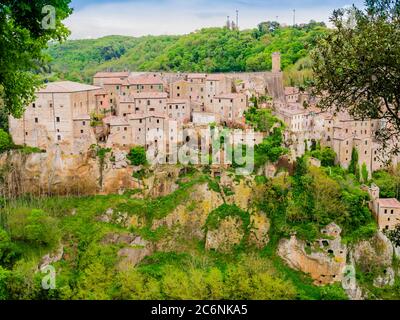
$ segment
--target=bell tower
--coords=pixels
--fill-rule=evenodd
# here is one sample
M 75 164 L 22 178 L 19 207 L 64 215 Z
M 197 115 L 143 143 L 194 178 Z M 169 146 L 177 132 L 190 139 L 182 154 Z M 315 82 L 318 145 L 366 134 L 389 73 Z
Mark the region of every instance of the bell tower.
M 281 72 L 281 56 L 280 52 L 274 52 L 272 55 L 272 72 L 277 73 Z

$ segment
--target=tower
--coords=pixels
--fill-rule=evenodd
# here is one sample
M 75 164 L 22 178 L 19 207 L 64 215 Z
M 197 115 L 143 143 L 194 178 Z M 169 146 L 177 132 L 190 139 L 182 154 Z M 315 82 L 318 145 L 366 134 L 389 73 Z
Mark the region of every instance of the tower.
M 231 16 L 227 16 L 227 19 L 226 26 L 229 30 L 231 28 L 230 17 Z
M 236 27 L 238 31 L 239 29 L 239 10 L 236 10 Z
M 277 73 L 281 72 L 281 56 L 280 52 L 274 52 L 272 55 L 272 72 Z

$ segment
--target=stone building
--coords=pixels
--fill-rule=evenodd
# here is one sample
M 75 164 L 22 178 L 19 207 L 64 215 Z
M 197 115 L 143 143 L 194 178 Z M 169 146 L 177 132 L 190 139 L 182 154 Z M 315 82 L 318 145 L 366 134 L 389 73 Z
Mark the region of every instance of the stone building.
M 400 203 L 397 199 L 393 198 L 385 199 L 380 197 L 380 192 L 379 187 L 374 184 L 372 184 L 370 188 L 366 188 L 369 194 L 371 199 L 370 204 L 370 208 L 374 215 L 378 224 L 380 230 L 394 230 L 398 224 L 400 226 Z
M 247 97 L 243 94 L 231 93 L 229 94 L 223 94 L 215 96 L 212 102 L 212 112 L 220 115 L 220 121 L 226 124 L 231 123 L 244 123 L 244 113 L 247 109 L 248 105 Z
M 129 72 L 97 72 L 93 77 L 93 85 L 98 86 L 103 86 L 106 80 L 113 79 L 119 79 L 119 81 L 122 81 L 128 78 L 130 74 Z
M 97 93 L 101 92 L 101 88 L 94 86 L 66 81 L 48 84 L 37 92 L 35 101 L 27 107 L 24 114 L 21 119 L 17 119 L 10 117 L 9 122 L 10 126 L 10 130 L 14 143 L 21 145 L 25 145 L 44 149 L 53 144 L 59 144 L 72 150 L 75 141 L 80 140 L 91 142 L 93 141 L 90 129 L 90 114 L 96 111 Z

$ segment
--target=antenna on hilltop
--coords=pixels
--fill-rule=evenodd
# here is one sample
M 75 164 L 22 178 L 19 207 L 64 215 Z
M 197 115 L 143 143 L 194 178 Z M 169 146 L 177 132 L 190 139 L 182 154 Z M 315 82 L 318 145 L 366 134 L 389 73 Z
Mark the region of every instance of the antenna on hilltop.
M 236 10 L 236 27 L 238 31 L 239 29 L 239 10 Z
M 227 16 L 227 21 L 226 25 L 229 30 L 231 26 L 230 21 L 230 16 Z
M 296 9 L 293 9 L 293 28 L 296 24 Z

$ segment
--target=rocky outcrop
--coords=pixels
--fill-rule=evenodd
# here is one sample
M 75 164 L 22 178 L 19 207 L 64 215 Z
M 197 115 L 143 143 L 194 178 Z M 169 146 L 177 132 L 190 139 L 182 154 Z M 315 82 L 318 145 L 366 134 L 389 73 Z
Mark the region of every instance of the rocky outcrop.
M 258 249 L 262 249 L 269 243 L 269 238 L 270 222 L 264 213 L 260 212 L 261 213 L 255 213 L 250 216 L 250 227 L 249 244 L 255 245 Z
M 356 264 L 360 267 L 362 271 L 367 272 L 372 271 L 375 269 L 388 267 L 392 265 L 394 251 L 393 246 L 390 241 L 382 232 L 378 232 L 374 237 L 368 240 L 362 241 L 355 245 L 353 249 L 353 254 Z
M 346 261 L 347 249 L 341 242 L 340 236 L 341 230 L 336 224 L 330 224 L 321 232 L 328 237 L 318 240 L 313 244 L 298 240 L 294 234 L 290 239 L 282 239 L 279 244 L 278 251 L 278 255 L 292 268 L 301 271 L 310 275 L 316 285 L 322 285 L 331 284 L 342 280 L 343 276 L 343 272 L 346 266 Z
M 144 240 L 140 237 L 137 237 L 130 243 L 130 247 L 122 248 L 124 249 L 119 250 L 118 255 L 121 258 L 118 265 L 118 270 L 127 270 L 137 265 L 146 257 L 150 255 L 154 252 L 154 246 L 148 241 Z
M 203 228 L 209 213 L 220 206 L 224 203 L 221 195 L 218 193 L 210 189 L 207 183 L 195 186 L 191 191 L 187 199 L 174 210 L 164 218 L 158 220 L 154 220 L 152 226 L 152 231 L 164 226 L 168 227 L 170 229 L 179 224 L 181 230 L 184 231 L 185 237 L 193 239 L 194 238 L 202 239 L 205 237 Z
M 48 266 L 59 261 L 63 258 L 64 253 L 64 249 L 63 245 L 59 245 L 61 246 L 56 250 L 53 252 L 48 254 L 43 257 L 42 257 L 39 267 L 40 270 L 47 267 Z
M 116 212 L 111 208 L 109 208 L 103 215 L 99 216 L 97 220 L 102 222 L 115 224 L 124 227 L 128 227 L 130 224 L 131 219 L 130 218 L 127 212 Z
M 356 265 L 364 272 L 373 272 L 377 275 L 373 282 L 374 286 L 379 287 L 390 286 L 394 285 L 395 279 L 395 272 L 392 267 L 393 264 L 394 248 L 390 241 L 383 233 L 379 231 L 371 239 L 359 242 L 355 246 L 352 251 Z
M 230 253 L 235 246 L 240 244 L 243 239 L 244 235 L 241 218 L 237 217 L 228 217 L 221 221 L 218 228 L 215 230 L 208 231 L 206 237 L 206 242 L 205 246 L 207 250 L 214 250 L 225 253 Z

